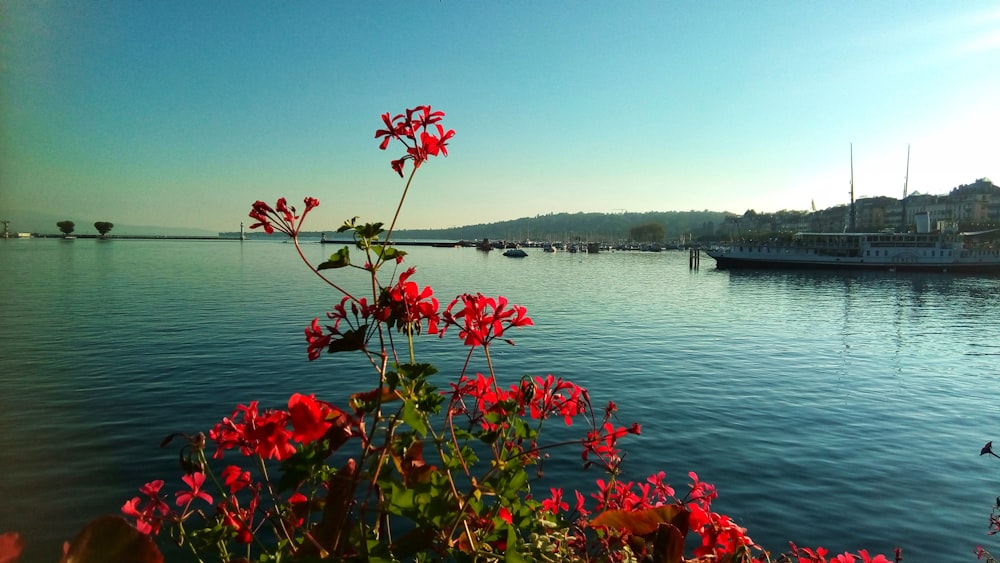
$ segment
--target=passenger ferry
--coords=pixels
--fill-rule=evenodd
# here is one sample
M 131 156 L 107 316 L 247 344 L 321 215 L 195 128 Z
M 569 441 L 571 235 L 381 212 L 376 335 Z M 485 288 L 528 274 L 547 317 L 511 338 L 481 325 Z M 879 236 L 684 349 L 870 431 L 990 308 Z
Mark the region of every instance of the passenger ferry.
M 843 233 L 797 233 L 790 239 L 739 242 L 708 250 L 707 254 L 715 260 L 718 269 L 741 268 L 809 268 L 972 273 L 1000 273 L 1000 229 L 976 232 L 958 232 L 955 226 L 940 221 L 935 232 L 931 230 L 930 214 L 926 211 L 915 213 L 916 232 L 897 233 L 890 230 L 864 233 L 854 232 L 856 217 L 854 194 L 853 149 L 851 145 L 850 222 Z M 908 146 L 903 201 L 905 206 L 907 190 L 909 162 L 909 150 Z
M 941 272 L 1000 273 L 1000 230 L 963 233 L 956 232 L 878 233 L 797 233 L 790 240 L 778 241 L 736 242 L 728 246 L 708 250 L 707 254 L 715 260 L 719 269 L 742 268 L 811 268 Z

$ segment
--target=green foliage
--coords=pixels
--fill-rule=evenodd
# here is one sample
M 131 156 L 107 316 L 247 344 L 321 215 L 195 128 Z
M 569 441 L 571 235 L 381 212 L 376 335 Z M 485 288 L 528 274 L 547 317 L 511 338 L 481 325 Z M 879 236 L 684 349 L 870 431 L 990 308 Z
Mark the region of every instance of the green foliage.
M 662 224 L 656 223 L 646 223 L 632 227 L 629 231 L 629 240 L 636 242 L 653 242 L 660 243 L 664 242 L 665 230 Z
M 113 223 L 104 221 L 99 221 L 94 223 L 95 228 L 102 237 L 106 235 L 114 227 Z
M 75 223 L 73 221 L 66 220 L 55 223 L 59 229 L 64 235 L 68 235 L 74 232 L 75 227 Z
M 350 266 L 350 255 L 348 247 L 345 246 L 330 256 L 329 260 L 318 265 L 317 270 L 335 269 Z

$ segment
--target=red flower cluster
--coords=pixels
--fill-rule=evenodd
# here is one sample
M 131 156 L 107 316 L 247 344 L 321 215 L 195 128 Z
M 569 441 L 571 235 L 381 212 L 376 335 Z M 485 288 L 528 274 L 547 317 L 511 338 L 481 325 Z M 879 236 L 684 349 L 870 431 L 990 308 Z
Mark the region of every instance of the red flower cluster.
M 422 325 L 426 323 L 429 335 L 438 333 L 440 320 L 438 313 L 439 305 L 431 287 L 427 286 L 422 289 L 410 279 L 415 272 L 415 268 L 409 268 L 400 275 L 398 281 L 392 286 L 383 290 L 377 303 L 372 304 L 364 297 L 356 299 L 345 296 L 326 316 L 335 322 L 324 331 L 317 318 L 304 330 L 308 346 L 308 356 L 311 361 L 317 359 L 325 349 L 329 348 L 335 337 L 343 337 L 348 334 L 356 336 L 359 327 L 366 325 L 365 321 L 372 320 L 394 326 L 399 330 L 411 330 L 415 333 L 420 334 Z M 341 322 L 346 322 L 351 328 L 342 330 Z
M 288 411 L 269 409 L 258 414 L 257 401 L 238 406 L 230 417 L 225 418 L 210 431 L 209 437 L 216 442 L 217 448 L 212 457 L 221 458 L 225 450 L 239 447 L 244 455 L 258 455 L 262 458 L 282 461 L 296 452 L 295 447 L 291 444 L 292 440 L 305 444 L 327 437 L 333 428 L 337 435 L 329 436 L 334 442 L 334 447 L 338 447 L 351 436 L 354 423 L 346 413 L 324 402 L 318 401 L 312 395 L 306 396 L 296 393 L 289 398 Z
M 822 547 L 818 547 L 814 550 L 807 548 L 798 548 L 794 543 L 790 543 L 791 556 L 796 558 L 797 563 L 891 563 L 889 559 L 884 555 L 878 554 L 871 556 L 868 551 L 863 549 L 858 551 L 857 557 L 850 553 L 846 552 L 836 556 L 828 560 L 826 557 L 828 550 Z M 902 559 L 901 554 L 901 550 L 897 547 L 894 562 L 899 563 Z
M 407 147 L 407 154 L 399 159 L 391 161 L 391 167 L 402 177 L 406 160 L 412 160 L 415 169 L 430 157 L 442 154 L 447 157 L 447 141 L 455 135 L 454 130 L 445 130 L 439 123 L 445 114 L 440 111 L 432 111 L 429 105 L 422 105 L 408 110 L 404 113 L 390 118 L 390 113 L 383 114 L 382 119 L 386 128 L 376 130 L 375 139 L 382 138 L 379 148 L 384 151 L 393 139 L 398 140 Z M 433 124 L 438 134 L 429 133 L 428 130 Z
M 123 513 L 136 519 L 136 528 L 141 532 L 148 535 L 155 535 L 159 533 L 162 523 L 171 512 L 170 506 L 164 500 L 159 493 L 165 481 L 161 480 L 156 480 L 147 483 L 140 488 L 140 492 L 146 498 L 134 497 L 125 503 L 122 508 Z
M 581 458 L 589 465 L 594 462 L 588 460 L 592 453 L 596 456 L 600 465 L 606 470 L 614 472 L 620 464 L 622 459 L 620 450 L 617 446 L 617 441 L 628 434 L 640 434 L 641 428 L 637 422 L 628 427 L 617 427 L 609 421 L 605 421 L 601 428 L 589 431 L 583 442 L 584 448 Z
M 294 238 L 298 235 L 301 225 L 309 211 L 319 205 L 319 200 L 310 196 L 304 199 L 305 209 L 300 216 L 295 214 L 296 209 L 287 205 L 287 199 L 283 197 L 277 200 L 275 208 L 264 202 L 259 200 L 253 204 L 249 216 L 259 221 L 251 225 L 250 229 L 262 227 L 268 235 L 273 234 L 276 229 Z
M 588 412 L 588 402 L 584 399 L 585 390 L 575 384 L 553 376 L 526 378 L 518 385 L 513 385 L 508 389 L 500 388 L 493 377 L 477 374 L 474 379 L 462 374 L 457 383 L 452 383 L 452 412 L 467 414 L 472 423 L 478 424 L 485 430 L 497 430 L 499 426 L 493 421 L 511 414 L 527 415 L 536 420 L 544 420 L 552 416 L 563 416 L 567 425 L 572 425 L 572 417 Z M 466 398 L 475 401 L 474 409 L 464 406 Z
M 460 328 L 459 336 L 467 346 L 487 346 L 494 339 L 502 337 L 507 328 L 533 325 L 532 320 L 527 316 L 525 306 L 513 305 L 508 309 L 508 301 L 504 296 L 486 297 L 480 293 L 476 294 L 464 294 L 454 299 L 441 316 L 446 326 L 453 325 Z M 463 308 L 457 312 L 452 312 L 460 302 Z M 503 339 L 509 344 L 515 344 L 510 339 Z M 446 329 L 441 329 L 442 337 Z
M 690 529 L 701 537 L 702 544 L 693 551 L 695 556 L 714 556 L 718 558 L 726 554 L 733 554 L 742 548 L 757 547 L 750 537 L 746 535 L 747 530 L 739 526 L 728 516 L 710 511 L 695 502 L 688 506 L 690 512 L 689 521 Z
M 383 292 L 380 303 L 386 311 L 384 320 L 398 329 L 413 329 L 416 333 L 420 332 L 421 323 L 426 322 L 429 334 L 437 334 L 440 320 L 438 314 L 439 302 L 433 295 L 433 291 L 430 286 L 426 286 L 421 290 L 415 282 L 408 280 L 415 273 L 415 268 L 409 268 L 400 275 L 397 283 Z

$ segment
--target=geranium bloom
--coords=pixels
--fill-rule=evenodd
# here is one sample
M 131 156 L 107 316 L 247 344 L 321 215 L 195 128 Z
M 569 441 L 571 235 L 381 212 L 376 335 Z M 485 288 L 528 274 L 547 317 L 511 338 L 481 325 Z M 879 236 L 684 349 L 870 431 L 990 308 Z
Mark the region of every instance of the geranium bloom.
M 250 485 L 251 481 L 250 473 L 235 465 L 228 465 L 221 473 L 224 484 L 229 488 L 231 495 L 239 491 Z
M 146 497 L 145 505 L 140 497 L 135 497 L 126 502 L 122 508 L 122 513 L 136 519 L 136 528 L 141 532 L 148 535 L 155 535 L 159 533 L 163 521 L 171 511 L 169 506 L 162 498 L 159 492 L 164 484 L 164 480 L 156 480 L 147 483 L 140 488 L 140 492 Z
M 308 443 L 318 440 L 324 436 L 332 424 L 326 420 L 326 416 L 331 410 L 327 404 L 316 400 L 314 395 L 307 396 L 296 393 L 289 398 L 288 407 L 293 428 L 292 439 L 302 443 Z
M 429 105 L 422 105 L 411 109 L 407 109 L 405 113 L 390 117 L 390 113 L 384 113 L 381 117 L 386 128 L 376 130 L 375 138 L 380 139 L 379 148 L 385 150 L 393 139 L 401 142 L 406 148 L 406 156 L 391 161 L 391 168 L 402 177 L 406 160 L 412 160 L 414 169 L 418 168 L 429 156 L 448 155 L 446 144 L 454 135 L 454 130 L 446 130 L 438 123 L 445 116 L 444 112 L 431 110 Z M 431 125 L 435 126 L 437 134 L 428 131 Z
M 532 419 L 544 419 L 553 414 L 563 416 L 566 425 L 570 427 L 574 416 L 585 412 L 586 403 L 582 397 L 582 388 L 572 383 L 550 374 L 544 377 L 536 377 L 529 383 L 533 385 L 529 407 Z
M 694 555 L 701 557 L 708 556 L 715 556 L 716 560 L 721 560 L 726 555 L 734 554 L 741 548 L 755 546 L 754 542 L 746 534 L 746 529 L 739 526 L 728 516 L 708 511 L 696 503 L 688 506 L 690 512 L 689 521 L 690 529 L 702 537 L 702 545 L 694 550 Z
M 512 515 L 507 507 L 501 506 L 498 511 L 497 516 L 502 520 L 508 524 L 513 524 L 513 519 Z
M 239 447 L 244 455 L 256 454 L 266 458 L 271 458 L 281 461 L 295 453 L 295 448 L 290 443 L 292 432 L 287 429 L 290 418 L 289 412 L 274 410 L 268 410 L 258 414 L 256 400 L 248 405 L 239 405 L 230 417 L 224 419 L 209 432 L 209 437 L 217 443 L 217 449 L 212 457 L 221 458 L 224 450 Z
M 653 492 L 660 500 L 665 501 L 666 499 L 675 495 L 675 490 L 665 482 L 665 471 L 661 471 L 648 477 L 647 481 L 654 486 Z
M 502 338 L 505 330 L 510 328 L 533 325 L 532 320 L 527 316 L 525 307 L 518 305 L 512 305 L 508 308 L 508 300 L 502 296 L 495 298 L 479 294 L 464 294 L 454 299 L 442 315 L 445 325 L 454 325 L 460 328 L 459 336 L 467 346 L 487 346 L 493 339 Z M 463 307 L 457 312 L 452 312 L 460 302 Z M 513 340 L 503 339 L 508 343 L 513 345 Z M 443 336 L 445 328 L 439 333 Z
M 556 514 L 562 511 L 568 510 L 568 503 L 563 500 L 563 490 L 560 488 L 550 488 L 551 497 L 542 501 L 542 507 L 543 509 Z
M 396 284 L 384 292 L 380 303 L 388 314 L 387 322 L 401 330 L 405 328 L 413 329 L 419 334 L 422 320 L 427 323 L 429 335 L 437 333 L 439 321 L 438 310 L 439 304 L 437 299 L 433 297 L 433 290 L 429 285 L 422 289 L 414 282 L 409 279 L 415 272 L 415 268 L 409 268 L 400 275 Z
M 695 472 L 689 472 L 689 476 L 693 482 L 690 486 L 690 491 L 691 499 L 696 503 L 707 509 L 710 505 L 718 496 L 716 491 L 714 485 L 707 483 L 701 482 Z
M 178 506 L 186 506 L 196 498 L 199 498 L 210 504 L 214 501 L 210 494 L 201 489 L 206 477 L 203 472 L 195 472 L 182 477 L 182 479 L 190 488 L 190 490 L 184 491 L 180 491 L 176 493 L 176 502 Z
M 249 544 L 253 539 L 253 533 L 251 527 L 252 519 L 258 503 L 259 499 L 255 494 L 250 501 L 250 505 L 246 508 L 241 508 L 237 496 L 231 496 L 219 505 L 219 512 L 223 519 L 224 524 L 236 532 L 236 542 L 244 544 Z
M 251 225 L 250 229 L 262 227 L 268 235 L 273 234 L 276 229 L 292 237 L 297 237 L 303 221 L 308 212 L 319 205 L 319 200 L 312 197 L 304 198 L 305 209 L 300 216 L 295 214 L 295 207 L 288 207 L 286 197 L 278 199 L 274 208 L 262 201 L 258 200 L 252 206 L 249 216 L 258 221 Z
M 639 434 L 641 430 L 637 423 L 629 427 L 616 427 L 609 422 L 605 422 L 601 429 L 596 431 L 589 431 L 587 436 L 584 440 L 584 450 L 581 458 L 586 461 L 591 453 L 595 454 L 607 468 L 613 468 L 620 464 L 621 458 L 620 451 L 616 446 L 618 440 L 628 434 Z
M 312 321 L 311 326 L 305 329 L 305 333 L 308 344 L 308 356 L 310 361 L 317 359 L 321 354 L 329 345 L 332 339 L 332 334 L 325 334 L 320 326 L 317 318 Z

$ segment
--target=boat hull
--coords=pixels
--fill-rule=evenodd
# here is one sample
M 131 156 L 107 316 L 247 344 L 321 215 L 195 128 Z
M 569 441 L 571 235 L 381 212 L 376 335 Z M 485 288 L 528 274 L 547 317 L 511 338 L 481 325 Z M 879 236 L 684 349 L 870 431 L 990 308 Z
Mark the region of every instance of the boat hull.
M 829 261 L 775 260 L 714 255 L 709 252 L 709 256 L 715 259 L 717 268 L 722 270 L 731 269 L 805 269 L 916 272 L 970 273 L 983 274 L 1000 274 L 1000 262 L 953 262 L 949 263 L 889 262 L 878 262 L 855 259 L 844 259 Z

